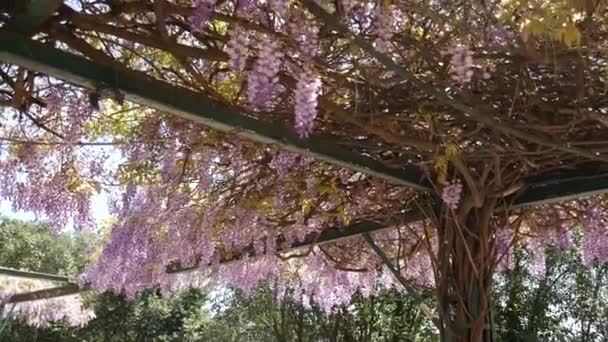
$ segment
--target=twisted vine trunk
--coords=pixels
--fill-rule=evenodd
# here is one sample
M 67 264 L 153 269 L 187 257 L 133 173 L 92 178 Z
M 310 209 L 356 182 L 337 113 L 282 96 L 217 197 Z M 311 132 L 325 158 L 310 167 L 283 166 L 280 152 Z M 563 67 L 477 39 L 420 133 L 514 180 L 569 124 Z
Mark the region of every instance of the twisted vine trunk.
M 495 266 L 494 239 L 494 211 L 496 200 L 487 200 L 478 208 L 474 208 L 470 201 L 465 200 L 460 210 L 446 210 L 439 216 L 437 223 L 440 245 L 438 251 L 437 268 L 438 291 L 440 318 L 443 327 L 442 336 L 442 341 L 474 342 L 494 340 L 492 329 L 492 311 L 491 292 L 492 278 Z

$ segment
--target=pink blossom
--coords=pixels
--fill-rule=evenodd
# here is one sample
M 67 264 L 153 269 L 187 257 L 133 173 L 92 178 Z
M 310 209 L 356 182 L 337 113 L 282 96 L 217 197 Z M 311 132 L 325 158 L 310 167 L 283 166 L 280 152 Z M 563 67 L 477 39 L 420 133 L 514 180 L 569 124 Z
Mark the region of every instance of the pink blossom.
M 295 92 L 295 128 L 300 137 L 305 138 L 309 137 L 313 130 L 314 125 L 314 121 L 317 116 L 318 96 L 320 95 L 322 82 L 319 77 L 314 75 L 311 71 L 303 71 L 299 74 Z
M 456 181 L 449 182 L 444 186 L 441 194 L 441 198 L 448 207 L 452 209 L 457 209 L 458 205 L 460 201 L 463 188 L 461 181 L 457 179 Z

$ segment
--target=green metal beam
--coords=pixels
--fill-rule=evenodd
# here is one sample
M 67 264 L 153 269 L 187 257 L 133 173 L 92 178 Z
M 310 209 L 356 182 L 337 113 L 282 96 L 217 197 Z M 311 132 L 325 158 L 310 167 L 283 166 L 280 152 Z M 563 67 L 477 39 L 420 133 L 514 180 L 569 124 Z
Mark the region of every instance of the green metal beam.
M 24 271 L 20 270 L 12 269 L 13 268 L 0 267 L 0 275 L 4 275 L 12 277 L 16 277 L 28 279 L 46 280 L 49 281 L 70 283 L 73 281 L 68 277 L 44 273 Z
M 319 159 L 335 165 L 374 176 L 421 191 L 429 192 L 432 188 L 422 183 L 424 178 L 418 167 L 410 167 L 406 169 L 391 169 L 377 161 L 359 154 L 337 147 L 335 142 L 316 139 L 301 139 L 291 130 L 284 127 L 278 127 L 243 114 L 224 105 L 216 103 L 202 93 L 179 87 L 151 78 L 140 72 L 119 70 L 113 66 L 99 64 L 87 59 L 52 47 L 5 30 L 0 30 L 0 61 L 18 65 L 47 74 L 85 88 L 94 89 L 102 86 L 112 88 L 124 93 L 125 97 L 134 102 L 185 118 L 224 132 L 230 132 L 261 143 L 277 145 L 287 150 Z
M 39 290 L 31 292 L 19 294 L 15 294 L 10 297 L 7 301 L 7 303 L 18 303 L 37 300 L 54 298 L 76 294 L 85 291 L 89 289 L 88 287 L 81 288 L 76 284 L 70 283 L 62 286 Z
M 423 313 L 429 317 L 434 324 L 439 328 L 442 328 L 438 318 L 434 317 L 432 313 L 428 307 L 424 303 L 424 299 L 417 289 L 410 284 L 401 274 L 381 248 L 375 242 L 372 236 L 368 232 L 362 233 L 364 238 L 368 244 L 376 254 L 380 257 L 382 261 L 389 270 L 393 275 L 400 283 L 406 290 L 409 295 L 413 297 L 414 301 L 420 308 Z
M 334 228 L 328 229 L 319 234 L 310 234 L 302 241 L 296 243 L 289 248 L 280 251 L 285 252 L 299 248 L 325 244 L 351 238 L 369 232 L 376 232 L 389 229 L 393 227 L 373 222 L 362 222 L 343 228 Z M 77 284 L 70 283 L 63 286 L 40 290 L 27 293 L 17 294 L 13 295 L 6 303 L 14 303 L 53 298 L 70 295 L 90 290 L 90 286 L 86 286 L 79 288 Z M 255 256 L 254 248 L 246 248 L 245 251 L 237 255 L 221 260 L 220 263 L 224 264 L 238 260 L 246 256 Z M 178 273 L 193 272 L 201 269 L 200 265 L 192 267 L 181 267 L 178 265 L 174 265 L 168 268 L 167 273 Z M 417 221 L 423 218 L 420 213 L 411 213 L 411 221 Z M 61 276 L 46 275 L 50 278 L 61 279 Z M 29 274 L 42 274 L 40 273 L 26 272 Z M 279 243 L 284 240 L 279 238 Z
M 597 173 L 591 172 L 586 172 L 582 171 L 575 171 L 572 175 L 566 176 L 548 175 L 541 177 L 537 177 L 537 180 L 533 180 L 525 191 L 515 199 L 513 207 L 522 207 L 555 203 L 573 200 L 579 198 L 608 193 L 608 172 L 601 172 Z
M 339 228 L 335 227 L 324 230 L 320 234 L 316 233 L 312 233 L 305 237 L 302 241 L 298 241 L 289 247 L 280 249 L 277 251 L 283 253 L 302 248 L 333 243 L 340 241 L 345 240 L 365 234 L 391 229 L 395 226 L 392 226 L 375 222 L 359 222 L 346 227 Z M 253 246 L 248 246 L 241 253 L 220 259 L 220 263 L 227 263 L 239 260 L 245 257 L 255 257 L 256 255 Z M 201 265 L 197 265 L 190 267 L 182 267 L 178 265 L 171 265 L 166 272 L 171 273 L 180 273 L 201 270 Z M 402 214 L 407 222 L 416 222 L 425 218 L 421 212 L 411 210 Z M 285 240 L 283 237 L 279 236 L 276 243 L 277 246 L 281 246 Z

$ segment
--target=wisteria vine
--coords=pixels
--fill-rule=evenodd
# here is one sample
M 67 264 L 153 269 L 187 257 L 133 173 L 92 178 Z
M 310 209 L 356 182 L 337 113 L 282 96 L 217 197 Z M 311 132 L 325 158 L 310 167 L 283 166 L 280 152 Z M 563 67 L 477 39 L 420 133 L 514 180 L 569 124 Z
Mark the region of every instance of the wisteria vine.
M 291 129 L 304 141 L 330 136 L 336 144 L 394 168 L 425 164 L 423 179 L 437 194 L 425 194 L 269 146 L 253 143 L 117 98 L 108 101 L 98 91 L 86 91 L 13 65 L 2 65 L 0 102 L 3 106 L 0 159 L 0 196 L 18 210 L 31 211 L 60 229 L 72 225 L 80 229 L 96 229 L 90 201 L 101 192 L 110 194 L 113 219 L 104 248 L 82 281 L 99 291 L 112 290 L 132 297 L 147 287 L 169 290 L 188 284 L 226 284 L 250 290 L 263 280 L 274 277 L 321 302 L 324 309 L 346 301 L 357 291 L 370 292 L 379 276 L 386 285 L 391 283 L 381 263 L 360 238 L 312 248 L 290 250 L 292 246 L 331 227 L 348 229 L 349 224 L 367 220 L 399 228 L 374 235 L 410 282 L 420 288 L 436 287 L 441 240 L 461 227 L 445 232 L 428 228 L 438 222 L 456 222 L 470 210 L 483 208 L 484 200 L 498 203 L 486 234 L 490 257 L 499 271 L 509 271 L 517 247 L 530 250 L 530 274 L 543 278 L 546 248 L 579 248 L 584 264 L 608 262 L 608 224 L 603 196 L 536 208 L 512 209 L 512 199 L 526 189 L 528 178 L 578 167 L 603 171 L 606 126 L 605 45 L 578 46 L 605 35 L 605 17 L 600 9 L 581 9 L 569 2 L 553 2 L 549 14 L 542 8 L 513 8 L 497 2 L 469 9 L 442 1 L 378 3 L 369 1 L 318 2 L 346 26 L 350 34 L 367 39 L 374 48 L 404 68 L 407 77 L 385 66 L 349 38 L 315 16 L 303 1 L 217 1 L 167 2 L 163 12 L 137 0 L 114 7 L 83 0 L 79 9 L 64 4 L 39 35 L 46 42 L 102 63 L 114 64 L 189 89 L 257 119 Z M 593 16 L 599 32 L 594 36 L 580 29 L 579 12 Z M 407 216 L 412 207 L 425 213 L 425 220 L 412 223 Z M 197 269 L 206 275 L 170 273 L 172 267 Z M 584 149 L 597 158 L 589 161 L 571 149 Z M 446 209 L 438 215 L 436 197 Z M 469 108 L 477 108 L 482 115 L 473 115 Z

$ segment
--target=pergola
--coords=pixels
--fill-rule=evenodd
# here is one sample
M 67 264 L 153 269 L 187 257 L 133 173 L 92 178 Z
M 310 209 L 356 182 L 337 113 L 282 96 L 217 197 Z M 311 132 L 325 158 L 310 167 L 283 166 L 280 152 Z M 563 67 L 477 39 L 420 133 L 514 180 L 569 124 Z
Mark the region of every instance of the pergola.
M 60 4 L 61 0 L 29 0 L 30 6 L 24 11 L 16 10 L 13 22 L 0 29 L 0 61 L 17 65 L 46 74 L 84 88 L 93 89 L 105 88 L 120 92 L 130 101 L 180 116 L 220 131 L 232 133 L 260 143 L 274 145 L 286 150 L 322 160 L 340 167 L 364 173 L 435 196 L 432 186 L 423 177 L 418 167 L 391 168 L 376 160 L 358 153 L 338 148 L 333 142 L 315 138 L 301 139 L 282 127 L 273 126 L 229 107 L 215 102 L 203 93 L 175 86 L 134 71 L 118 69 L 111 65 L 104 65 L 36 41 L 30 35 L 53 14 Z M 569 200 L 608 192 L 608 171 L 605 166 L 603 157 L 554 141 L 525 137 L 533 142 L 576 154 L 583 157 L 599 161 L 598 167 L 544 174 L 525 180 L 525 190 L 512 195 L 513 208 L 539 205 Z M 376 59 L 400 78 L 411 82 L 445 105 L 467 114 L 491 128 L 494 124 L 492 118 L 450 96 L 441 90 L 416 78 L 385 54 L 379 52 L 364 38 L 351 35 L 335 16 L 327 12 L 312 0 L 303 0 L 306 7 L 327 25 L 346 37 L 355 45 Z M 401 282 L 399 272 L 374 241 L 370 233 L 393 228 L 376 222 L 357 222 L 345 228 L 328 227 L 319 234 L 313 234 L 293 245 L 293 249 L 335 242 L 341 240 L 362 236 Z M 65 277 L 0 268 L 0 274 L 58 281 L 65 284 L 54 288 L 13 295 L 8 302 L 13 303 L 56 297 L 76 293 L 88 289 Z M 405 211 L 406 221 L 414 222 L 424 219 L 423 213 L 415 206 Z M 167 272 L 175 273 L 192 271 L 198 267 L 184 268 L 177 265 L 167 265 Z M 244 253 L 254 257 L 255 253 L 252 248 L 221 262 L 227 262 L 241 258 Z M 523 133 L 505 127 L 503 134 L 517 136 Z M 413 294 L 415 290 L 402 281 L 403 285 Z M 441 200 L 436 200 L 436 205 L 441 206 Z

